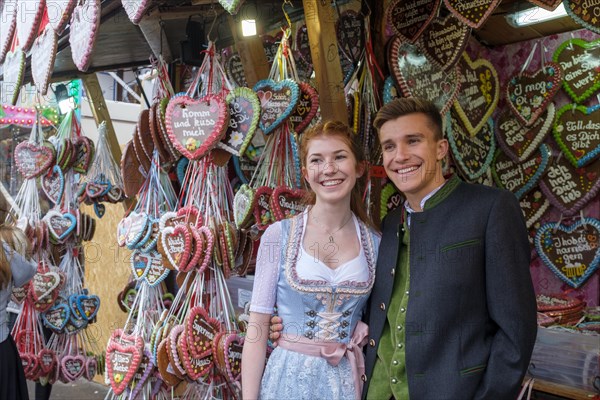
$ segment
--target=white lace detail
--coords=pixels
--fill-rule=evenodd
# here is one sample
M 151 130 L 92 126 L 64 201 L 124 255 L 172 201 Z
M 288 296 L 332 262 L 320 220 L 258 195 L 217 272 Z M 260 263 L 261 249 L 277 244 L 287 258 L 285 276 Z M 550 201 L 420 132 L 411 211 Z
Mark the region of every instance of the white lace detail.
M 262 236 L 256 260 L 256 267 L 250 311 L 259 313 L 270 314 L 273 312 L 276 301 L 277 285 L 279 277 L 281 249 L 281 222 L 276 222 L 268 227 Z

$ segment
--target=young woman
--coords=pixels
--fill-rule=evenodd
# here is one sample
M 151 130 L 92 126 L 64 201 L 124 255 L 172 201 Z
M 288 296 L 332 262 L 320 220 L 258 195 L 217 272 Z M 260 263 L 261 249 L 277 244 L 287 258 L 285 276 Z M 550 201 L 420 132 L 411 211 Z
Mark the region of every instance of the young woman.
M 32 278 L 36 271 L 36 264 L 27 260 L 24 256 L 30 253 L 30 244 L 24 233 L 16 228 L 0 224 L 0 356 L 0 400 L 15 400 L 28 399 L 28 392 L 22 364 L 14 341 L 10 334 L 6 309 L 12 290 L 13 286 L 20 287 Z
M 258 253 L 249 324 L 244 346 L 242 362 L 242 388 L 244 400 L 260 399 L 341 399 L 360 398 L 362 386 L 361 374 L 364 369 L 362 350 L 368 331 L 367 325 L 359 321 L 373 285 L 379 238 L 368 218 L 362 203 L 360 185 L 356 183 L 366 173 L 363 158 L 350 129 L 341 122 L 328 122 L 316 126 L 303 134 L 300 149 L 303 176 L 311 190 L 312 197 L 306 210 L 296 217 L 274 223 L 264 232 Z M 265 361 L 270 317 L 275 308 L 284 323 L 282 335 L 265 368 Z

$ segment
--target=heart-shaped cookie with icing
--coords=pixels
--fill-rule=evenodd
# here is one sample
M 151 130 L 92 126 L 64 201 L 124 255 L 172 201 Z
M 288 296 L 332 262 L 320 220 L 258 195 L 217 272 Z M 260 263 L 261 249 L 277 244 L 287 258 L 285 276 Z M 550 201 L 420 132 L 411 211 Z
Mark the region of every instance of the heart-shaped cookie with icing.
M 66 355 L 61 358 L 60 364 L 61 366 L 61 372 L 67 381 L 71 382 L 77 379 L 82 376 L 85 371 L 85 366 L 86 360 L 84 356 L 80 355 Z
M 134 279 L 138 280 L 142 280 L 146 275 L 148 271 L 148 268 L 150 264 L 150 258 L 147 254 L 143 253 L 139 250 L 134 250 L 130 257 L 130 264 Z
M 457 17 L 449 13 L 446 17 L 436 17 L 427 27 L 419 39 L 418 44 L 422 48 L 425 55 L 429 60 L 444 70 L 448 70 L 455 66 L 459 60 L 465 48 L 470 34 L 471 28 L 461 22 Z
M 7 53 L 3 66 L 3 81 L 5 85 L 5 91 L 2 95 L 2 103 L 16 104 L 18 98 L 20 93 L 20 89 L 23 82 L 25 63 L 25 52 L 21 49 L 17 49 Z
M 51 237 L 58 241 L 63 241 L 75 230 L 76 226 L 76 218 L 73 214 L 69 213 L 61 213 L 55 210 L 51 210 L 46 213 L 43 219 L 44 223 L 45 222 Z
M 1 10 L 0 15 L 0 32 L 2 33 L 0 36 L 0 63 L 3 63 L 6 55 L 10 48 L 12 42 L 17 20 L 16 19 L 18 5 L 17 4 L 17 0 L 5 0 L 0 7 Z
M 405 96 L 424 98 L 434 102 L 442 115 L 446 113 L 454 101 L 460 88 L 460 82 L 457 69 L 455 68 L 445 72 L 428 60 L 419 48 L 409 43 L 404 43 L 397 37 L 391 39 L 390 48 L 390 56 L 388 62 L 396 80 Z
M 20 352 L 21 363 L 23 367 L 24 374 L 27 379 L 36 379 L 36 374 L 39 369 L 39 360 L 36 354 L 26 352 Z
M 412 42 L 416 41 L 437 14 L 441 0 L 394 0 L 387 6 L 386 15 L 388 25 L 391 26 L 395 33 L 399 35 L 406 40 Z
M 188 226 L 182 225 L 178 225 L 174 227 L 166 227 L 162 232 L 160 241 L 161 245 L 157 248 L 163 257 L 163 259 L 169 262 L 168 267 L 176 270 L 185 269 L 189 260 L 192 243 L 192 234 Z
M 86 359 L 84 372 L 84 376 L 88 381 L 92 381 L 97 373 L 98 373 L 98 364 L 97 360 L 93 357 L 87 357 Z
M 191 308 L 185 320 L 185 335 L 187 342 L 188 350 L 193 357 L 202 358 L 212 353 L 212 342 L 216 334 L 220 329 L 220 325 L 219 321 L 209 316 L 207 311 L 204 308 L 197 306 Z
M 571 225 L 561 224 L 554 222 L 544 224 L 538 230 L 534 240 L 536 249 L 542 261 L 557 277 L 572 287 L 577 288 L 584 284 L 586 280 L 594 274 L 600 261 L 600 225 L 600 221 L 594 218 L 584 218 Z
M 46 3 L 48 19 L 48 23 L 54 30 L 57 34 L 61 34 L 64 29 L 70 20 L 73 11 L 79 0 L 53 0 L 51 1 L 47 1 Z
M 563 77 L 562 86 L 575 103 L 581 104 L 587 99 L 600 90 L 600 40 L 589 42 L 578 38 L 574 38 L 564 42 L 558 47 L 553 56 L 553 61 L 560 65 Z
M 243 155 L 251 141 L 257 128 L 261 110 L 259 99 L 255 92 L 246 87 L 238 87 L 233 90 L 227 95 L 226 100 L 229 110 L 229 121 L 227 130 L 223 139 L 217 146 L 237 156 Z
M 277 82 L 271 79 L 266 79 L 257 82 L 253 88 L 257 95 L 260 102 L 262 111 L 259 121 L 259 126 L 264 134 L 269 134 L 291 116 L 298 102 L 300 94 L 299 85 L 291 79 L 287 79 Z
M 45 30 L 36 38 L 32 46 L 31 53 L 31 69 L 34 83 L 38 91 L 44 96 L 47 92 L 50 78 L 52 74 L 57 50 L 58 38 L 54 30 L 48 25 Z
M 134 345 L 123 345 L 116 341 L 110 340 L 106 352 L 106 366 L 108 378 L 111 386 L 116 395 L 122 394 L 131 381 L 141 362 L 141 351 Z
M 526 126 L 530 126 L 541 116 L 560 88 L 562 76 L 561 70 L 558 64 L 551 62 L 547 62 L 542 68 L 534 73 L 524 72 L 511 78 L 506 87 L 506 96 L 508 105 L 520 121 Z
M 444 3 L 450 12 L 457 16 L 461 21 L 470 27 L 476 29 L 481 27 L 500 3 L 500 0 L 481 0 L 477 1 L 467 0 L 444 0 Z
M 581 106 L 567 104 L 558 111 L 554 124 L 553 133 L 555 139 L 566 158 L 577 168 L 590 164 L 600 156 L 600 106 L 589 108 Z
M 514 193 L 519 200 L 528 192 L 536 186 L 549 167 L 551 156 L 550 147 L 543 143 L 536 152 L 528 159 L 522 162 L 516 163 L 500 150 L 497 151 L 492 164 L 492 174 L 497 185 Z
M 290 121 L 294 131 L 300 135 L 310 124 L 316 115 L 319 109 L 319 99 L 317 91 L 308 82 L 299 82 L 299 86 L 301 93 L 298 103 L 294 111 L 290 117 Z
M 380 220 L 383 220 L 387 214 L 389 212 L 399 207 L 403 202 L 403 197 L 397 189 L 392 183 L 388 183 L 384 185 L 381 191 L 380 208 Z
M 481 58 L 473 61 L 465 51 L 457 66 L 461 74 L 461 84 L 457 99 L 454 103 L 454 107 L 467 130 L 472 134 L 479 131 L 488 121 L 495 110 L 498 102 L 500 90 L 498 77 L 494 66 L 487 60 Z
M 148 216 L 145 212 L 140 212 L 132 211 L 127 217 L 131 223 L 128 231 L 125 238 L 125 244 L 129 249 L 133 249 L 136 245 L 147 233 L 150 220 Z
M 540 182 L 540 186 L 543 192 L 551 203 L 556 207 L 566 216 L 572 216 L 576 214 L 594 198 L 600 189 L 600 158 L 583 167 L 576 168 L 564 157 L 557 158 L 557 160 L 549 167 L 547 172 Z
M 450 147 L 451 153 L 456 165 L 463 176 L 470 181 L 474 181 L 485 174 L 488 170 L 490 166 L 495 153 L 496 147 L 494 136 L 494 125 L 491 117 L 485 125 L 473 135 L 466 129 L 459 118 L 452 111 L 447 114 L 446 134 Z
M 72 59 L 79 71 L 85 72 L 91 63 L 94 46 L 100 24 L 100 0 L 80 0 L 78 5 L 74 8 L 70 22 L 69 39 L 72 55 Z
M 295 216 L 303 212 L 307 205 L 302 201 L 306 195 L 306 191 L 299 189 L 294 189 L 283 186 L 279 186 L 273 189 L 270 199 L 270 208 L 275 219 L 277 221 Z
M 562 2 L 562 0 L 528 0 L 529 2 L 549 11 L 554 11 Z
M 97 314 L 99 310 L 100 306 L 100 298 L 96 295 L 90 295 L 84 294 L 77 297 L 77 308 L 83 317 L 89 321 L 93 320 Z
M 336 22 L 336 33 L 339 49 L 348 59 L 358 61 L 364 48 L 364 17 L 355 11 L 350 9 L 340 13 Z
M 57 303 L 48 309 L 46 312 L 42 313 L 42 319 L 45 325 L 49 328 L 55 332 L 61 332 L 67 323 L 70 317 L 70 309 L 68 305 L 64 303 Z
M 17 9 L 17 38 L 19 47 L 24 51 L 28 51 L 37 35 L 40 22 L 46 6 L 46 0 L 27 0 L 25 1 L 19 1 Z
M 39 361 L 39 366 L 42 374 L 49 374 L 58 364 L 58 359 L 55 352 L 52 349 L 44 348 L 39 351 L 37 356 Z
M 235 333 L 224 333 L 219 338 L 216 348 L 216 352 L 213 356 L 219 369 L 227 378 L 232 383 L 240 380 L 241 374 L 241 366 L 244 338 Z
M 283 35 L 283 31 L 279 31 L 275 36 L 268 34 L 262 35 L 261 37 L 264 49 L 268 64 L 272 65 L 280 45 L 281 40 Z
M 85 136 L 81 136 L 73 140 L 75 156 L 74 158 L 72 167 L 74 171 L 83 174 L 87 174 L 90 167 L 94 158 L 95 152 L 95 146 L 93 141 L 89 138 Z
M 148 8 L 152 4 L 152 0 L 122 0 L 122 4 L 130 20 L 135 24 L 139 24 Z
M 133 380 L 135 382 L 135 386 L 131 392 L 131 398 L 133 399 L 137 398 L 138 394 L 143 390 L 144 386 L 150 377 L 155 368 L 154 358 L 151 352 L 144 348 L 142 354 L 142 358 L 140 363 L 138 369 L 134 375 Z
M 253 189 L 248 184 L 242 184 L 234 196 L 233 207 L 234 221 L 238 229 L 248 228 L 252 223 L 252 215 L 255 205 L 255 194 Z
M 542 216 L 546 211 L 550 205 L 550 203 L 546 197 L 543 194 L 540 189 L 535 189 L 526 194 L 520 201 L 520 206 L 525 218 L 527 228 L 531 228 Z
M 275 221 L 272 211 L 270 207 L 270 198 L 272 194 L 272 189 L 267 186 L 263 186 L 256 189 L 255 194 L 255 207 L 253 212 L 255 221 L 255 226 L 260 230 L 265 230 L 271 223 Z
M 247 87 L 248 85 L 245 76 L 244 68 L 239 52 L 235 52 L 228 57 L 226 63 L 225 61 L 224 67 L 227 77 L 235 83 L 237 87 Z
M 563 0 L 564 6 L 569 16 L 579 24 L 590 30 L 600 34 L 600 18 L 597 17 L 600 15 L 600 4 L 586 0 Z
M 41 184 L 42 190 L 46 196 L 52 203 L 56 205 L 61 203 L 62 198 L 65 184 L 63 172 L 59 166 L 55 165 L 52 169 L 42 176 L 40 180 Z
M 540 145 L 544 140 L 549 132 L 555 117 L 555 108 L 553 103 L 550 103 L 542 116 L 537 119 L 531 126 L 525 126 L 508 110 L 501 113 L 496 124 L 496 136 L 502 150 L 515 162 L 521 162 L 528 158 Z
M 169 102 L 166 111 L 165 123 L 171 143 L 182 155 L 191 160 L 200 159 L 219 143 L 225 134 L 228 125 L 229 115 L 227 104 L 221 96 L 209 95 L 199 99 L 194 99 L 185 95 L 172 97 Z

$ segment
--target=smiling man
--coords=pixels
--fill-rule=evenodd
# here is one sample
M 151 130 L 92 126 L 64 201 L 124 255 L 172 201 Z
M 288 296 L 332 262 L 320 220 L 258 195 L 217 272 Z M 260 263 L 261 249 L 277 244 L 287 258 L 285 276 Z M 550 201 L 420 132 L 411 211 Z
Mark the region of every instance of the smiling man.
M 377 273 L 368 311 L 369 341 L 367 346 L 364 397 L 371 399 L 477 399 L 512 400 L 516 397 L 531 356 L 536 335 L 536 303 L 529 270 L 530 252 L 524 220 L 516 197 L 508 191 L 465 183 L 455 176 L 447 180 L 442 175 L 442 160 L 448 152 L 448 142 L 443 137 L 442 119 L 434 104 L 413 97 L 391 101 L 379 111 L 374 123 L 381 143 L 384 167 L 389 177 L 406 198 L 405 206 L 388 214 L 382 225 L 383 234 L 377 266 Z

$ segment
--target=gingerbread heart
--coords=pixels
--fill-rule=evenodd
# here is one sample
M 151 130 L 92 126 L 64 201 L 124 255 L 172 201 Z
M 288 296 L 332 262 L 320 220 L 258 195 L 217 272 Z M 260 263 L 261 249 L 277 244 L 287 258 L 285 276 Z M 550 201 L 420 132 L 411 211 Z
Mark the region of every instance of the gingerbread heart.
M 540 187 L 550 202 L 562 212 L 566 216 L 571 216 L 576 214 L 589 202 L 595 197 L 600 188 L 600 159 L 593 162 L 584 167 L 576 168 L 564 157 L 560 157 L 554 164 L 549 167 L 546 174 L 540 183 Z
M 64 376 L 67 380 L 71 382 L 77 379 L 82 376 L 85 371 L 86 360 L 84 356 L 80 355 L 75 356 L 68 355 L 61 357 L 61 371 Z
M 36 38 L 32 46 L 31 53 L 31 68 L 33 79 L 37 89 L 42 95 L 46 95 L 50 78 L 54 69 L 54 63 L 57 50 L 58 38 L 54 30 L 48 25 L 39 37 Z
M 23 82 L 25 63 L 25 52 L 21 49 L 17 49 L 7 53 L 3 66 L 3 74 L 4 92 L 2 95 L 2 103 L 16 104 L 18 98 L 20 93 L 20 89 Z
M 597 270 L 600 259 L 600 221 L 594 218 L 585 218 L 571 225 L 559 224 L 555 222 L 547 223 L 541 226 L 536 235 L 534 241 L 536 249 L 542 261 L 556 276 L 569 285 L 575 288 L 580 287 Z
M 220 329 L 220 323 L 215 319 L 209 316 L 207 312 L 204 308 L 197 306 L 190 308 L 185 324 L 185 335 L 188 347 L 188 350 L 193 357 L 202 358 L 212 353 L 212 342 L 216 334 Z
M 437 14 L 441 0 L 393 0 L 387 7 L 387 21 L 394 31 L 403 38 L 411 42 L 416 41 Z
M 518 162 L 523 161 L 528 158 L 536 150 L 546 137 L 554 120 L 555 114 L 554 104 L 550 103 L 542 116 L 536 120 L 536 122 L 530 126 L 523 126 L 519 120 L 508 110 L 504 111 L 499 117 L 496 126 L 496 136 L 501 147 L 505 154 L 509 156 L 513 161 Z
M 590 42 L 577 38 L 573 38 L 562 43 L 555 52 L 553 57 L 553 61 L 559 64 L 563 75 L 562 86 L 576 104 L 581 104 L 600 89 L 600 39 Z
M 155 368 L 154 358 L 151 352 L 144 348 L 141 361 L 137 371 L 134 375 L 133 381 L 136 382 L 134 387 L 131 393 L 131 398 L 133 399 L 137 398 L 138 393 L 139 394 L 150 377 Z
M 227 77 L 235 83 L 237 87 L 248 87 L 247 83 L 244 70 L 243 64 L 239 53 L 235 52 L 228 58 L 224 65 L 225 70 Z
M 53 369 L 57 367 L 58 363 L 58 359 L 55 352 L 50 349 L 44 348 L 39 351 L 37 356 L 39 361 L 39 367 L 42 374 L 46 375 L 50 373 Z
M 63 303 L 57 303 L 42 314 L 42 319 L 45 325 L 49 328 L 56 332 L 61 332 L 66 325 L 69 320 L 70 316 L 70 308 L 67 304 Z
M 558 5 L 562 3 L 562 0 L 527 0 L 531 3 L 536 5 L 549 11 L 554 11 L 558 6 Z
M 31 281 L 30 289 L 30 293 L 34 301 L 40 301 L 48 298 L 54 301 L 58 295 L 58 290 L 60 283 L 60 276 L 58 272 L 52 271 L 48 271 L 43 273 L 39 272 L 34 275 Z
M 55 165 L 47 174 L 42 175 L 40 180 L 42 189 L 47 198 L 55 205 L 60 204 L 63 196 L 65 182 L 63 172 L 59 166 Z
M 122 0 L 122 4 L 130 20 L 135 24 L 139 24 L 152 2 L 151 0 Z
M 55 210 L 49 210 L 43 219 L 45 222 L 51 236 L 55 239 L 59 241 L 63 241 L 73 232 L 76 227 L 76 218 L 73 214 L 69 213 L 61 213 Z
M 468 40 L 471 28 L 461 22 L 454 14 L 449 14 L 445 17 L 437 17 L 429 24 L 419 39 L 419 47 L 421 47 L 426 57 L 432 62 L 444 70 L 448 70 L 455 66 L 464 50 Z
M 184 156 L 191 160 L 199 159 L 208 153 L 222 139 L 226 132 L 229 113 L 227 105 L 221 96 L 209 95 L 197 100 L 185 95 L 173 97 L 168 103 L 165 123 L 171 143 Z
M 229 124 L 223 140 L 217 144 L 218 147 L 226 150 L 232 154 L 238 156 L 243 155 L 253 138 L 260 116 L 261 107 L 256 93 L 250 89 L 245 87 L 237 87 L 228 94 L 226 99 L 229 109 Z
M 267 34 L 262 36 L 263 46 L 267 60 L 270 66 L 272 64 L 276 56 L 277 52 L 279 48 L 282 37 L 282 30 L 274 36 Z
M 291 79 L 287 79 L 277 82 L 271 79 L 266 79 L 257 82 L 253 89 L 256 92 L 261 104 L 262 112 L 259 121 L 259 125 L 264 134 L 269 134 L 276 128 L 289 118 L 297 105 L 300 94 L 300 90 L 298 84 Z
M 179 225 L 174 227 L 166 227 L 161 234 L 162 254 L 165 260 L 169 262 L 171 269 L 179 270 L 186 267 L 189 260 L 192 243 L 192 235 L 188 227 L 183 225 Z
M 145 282 L 147 282 L 150 287 L 155 287 L 161 283 L 168 275 L 170 271 L 164 264 L 161 254 L 156 251 L 151 251 L 148 255 L 150 259 L 150 263 L 147 270 L 146 274 L 143 278 Z
M 496 145 L 493 132 L 494 128 L 493 120 L 490 118 L 485 126 L 484 126 L 473 135 L 469 133 L 455 113 L 451 111 L 447 116 L 446 133 L 450 146 L 451 153 L 456 164 L 461 173 L 470 181 L 474 181 L 486 173 L 490 166 L 496 150 Z
M 243 184 L 238 190 L 234 196 L 233 207 L 234 221 L 238 229 L 247 228 L 250 223 L 251 225 L 252 212 L 255 206 L 255 196 L 254 191 L 248 184 Z
M 508 102 L 510 108 L 523 124 L 530 126 L 541 116 L 560 88 L 562 73 L 558 64 L 551 62 L 547 62 L 542 68 L 534 73 L 523 72 L 521 75 L 513 76 L 509 81 L 506 88 L 506 95 Z
M 566 158 L 577 168 L 590 164 L 600 156 L 600 107 L 588 108 L 584 106 L 571 105 L 567 104 L 558 111 L 556 119 L 554 123 L 553 134 L 555 139 Z
M 383 96 L 384 105 L 395 99 L 400 97 L 400 96 L 394 82 L 394 79 L 390 76 L 389 76 L 385 79 L 384 83 Z
M 304 61 L 308 65 L 312 66 L 312 58 L 308 33 L 307 25 L 303 22 L 297 29 L 295 40 L 295 44 L 298 49 L 299 55 Z
M 74 171 L 83 174 L 87 174 L 90 167 L 95 154 L 95 146 L 93 141 L 89 137 L 81 136 L 73 141 L 74 146 L 75 156 L 72 167 Z
M 39 359 L 35 354 L 27 352 L 21 352 L 20 354 L 21 362 L 24 372 L 26 378 L 31 379 L 35 379 L 36 372 L 39 370 Z
M 131 255 L 130 260 L 130 264 L 134 279 L 138 280 L 138 281 L 144 278 L 146 274 L 151 261 L 149 256 L 143 253 L 139 250 L 134 250 Z
M 402 43 L 400 39 L 397 37 L 392 39 L 390 46 L 390 67 L 394 74 L 396 80 L 405 96 L 419 97 L 427 99 L 435 103 L 442 115 L 446 113 L 454 101 L 460 88 L 460 81 L 458 77 L 457 69 L 452 69 L 446 73 L 427 59 L 418 47 L 408 43 Z
M 93 320 L 97 314 L 99 310 L 100 306 L 100 298 L 96 295 L 89 295 L 86 294 L 78 296 L 77 301 L 77 308 L 83 317 L 89 321 Z
M 273 189 L 270 199 L 270 208 L 275 219 L 277 221 L 295 216 L 303 212 L 307 205 L 303 201 L 303 200 L 307 193 L 303 190 L 290 188 L 283 186 L 279 186 Z
M 209 264 L 212 259 L 214 246 L 215 236 L 212 230 L 206 226 L 201 226 L 203 227 L 197 228 L 198 232 L 202 239 L 203 247 L 202 257 L 198 260 L 198 274 L 202 274 Z
M 69 42 L 71 47 L 72 59 L 79 71 L 85 72 L 91 63 L 91 58 L 93 51 L 100 24 L 100 0 L 80 0 L 78 5 L 74 8 L 70 23 L 70 27 Z
M 92 381 L 98 372 L 98 364 L 97 360 L 93 357 L 87 357 L 86 360 L 85 368 L 84 372 L 84 376 L 88 381 Z
M 188 375 L 190 379 L 197 380 L 208 373 L 213 368 L 213 360 L 214 358 L 212 352 L 206 354 L 201 357 L 197 357 L 191 354 L 189 344 L 184 335 L 179 336 L 179 345 L 181 356 L 186 374 Z
M 125 244 L 128 248 L 133 249 L 138 242 L 147 234 L 148 226 L 150 220 L 148 216 L 145 212 L 139 212 L 133 211 L 126 217 L 130 222 L 130 226 L 125 238 Z
M 403 197 L 397 189 L 392 183 L 388 183 L 384 185 L 381 191 L 380 210 L 380 220 L 383 220 L 387 214 L 389 212 L 399 207 L 403 204 Z
M 479 131 L 483 126 L 487 124 L 489 119 L 495 110 L 497 105 L 500 91 L 498 77 L 494 66 L 488 61 L 484 59 L 478 59 L 473 62 L 465 51 L 458 65 L 461 73 L 461 86 L 454 107 L 467 130 L 472 134 Z
M 62 32 L 70 20 L 72 13 L 74 9 L 77 4 L 78 0 L 53 0 L 46 2 L 48 21 L 49 25 L 53 28 L 57 34 L 63 33 Z
M 162 380 L 169 386 L 174 386 L 178 385 L 181 381 L 181 379 L 171 372 L 173 372 L 172 366 L 170 364 L 167 347 L 167 339 L 163 339 L 157 347 L 156 357 L 157 363 L 157 368 L 160 374 Z
M 304 82 L 300 82 L 298 83 L 301 93 L 297 106 L 289 119 L 293 128 L 296 133 L 301 134 L 310 124 L 316 115 L 319 109 L 319 99 L 317 91 L 308 83 Z
M 364 49 L 364 17 L 353 10 L 347 10 L 340 13 L 336 22 L 336 34 L 339 48 L 347 58 L 356 62 L 359 60 L 361 54 Z
M 46 5 L 46 0 L 26 0 L 18 2 L 17 17 L 18 25 L 17 36 L 19 47 L 24 51 L 28 51 L 37 35 L 40 21 Z
M 145 179 L 140 166 L 139 161 L 136 156 L 132 139 L 125 145 L 120 163 L 120 168 L 122 176 L 129 177 L 124 180 L 124 191 L 127 197 L 135 197 L 137 193 L 144 183 Z
M 1 7 L 0 20 L 0 63 L 4 62 L 7 53 L 13 40 L 13 37 L 16 25 L 16 18 L 18 5 L 17 0 L 5 0 L 0 6 Z
M 525 218 L 527 228 L 531 228 L 542 216 L 548 208 L 550 204 L 548 200 L 539 189 L 531 191 L 523 197 L 520 201 L 520 206 Z
M 122 345 L 116 341 L 110 341 L 106 350 L 106 368 L 111 387 L 116 395 L 122 394 L 131 381 L 139 366 L 142 358 L 140 350 L 134 345 Z
M 500 0 L 483 0 L 479 1 L 463 0 L 444 0 L 444 3 L 450 12 L 457 16 L 461 21 L 472 28 L 476 29 L 482 26 L 492 13 L 496 7 L 500 4 Z
M 588 29 L 597 33 L 600 33 L 600 15 L 600 4 L 586 0 L 563 0 L 564 6 L 569 16 L 579 24 Z
M 29 282 L 27 283 L 21 287 L 17 287 L 13 286 L 11 294 L 11 300 L 17 304 L 22 304 L 26 297 L 28 292 L 29 286 Z
M 275 220 L 272 211 L 270 207 L 270 198 L 272 194 L 272 189 L 266 186 L 263 186 L 256 189 L 255 194 L 255 208 L 253 213 L 256 227 L 260 230 L 264 230 Z
M 519 200 L 529 191 L 534 188 L 549 168 L 549 164 L 551 156 L 550 148 L 546 144 L 542 144 L 536 152 L 528 159 L 520 163 L 516 163 L 500 150 L 497 151 L 492 163 L 492 174 L 497 185 L 514 193 Z

